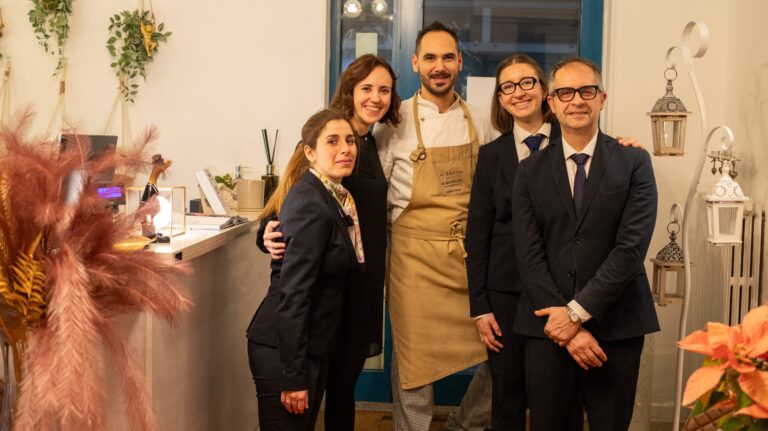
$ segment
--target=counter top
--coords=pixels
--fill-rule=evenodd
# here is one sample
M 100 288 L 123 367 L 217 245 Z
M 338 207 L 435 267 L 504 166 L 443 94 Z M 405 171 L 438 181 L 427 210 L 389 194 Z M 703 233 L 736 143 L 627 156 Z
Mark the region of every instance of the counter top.
M 150 246 L 150 250 L 160 254 L 165 254 L 184 262 L 207 253 L 235 239 L 258 229 L 259 223 L 253 220 L 246 223 L 222 230 L 201 230 L 187 228 L 186 233 L 171 238 L 171 243 L 159 244 L 155 243 Z

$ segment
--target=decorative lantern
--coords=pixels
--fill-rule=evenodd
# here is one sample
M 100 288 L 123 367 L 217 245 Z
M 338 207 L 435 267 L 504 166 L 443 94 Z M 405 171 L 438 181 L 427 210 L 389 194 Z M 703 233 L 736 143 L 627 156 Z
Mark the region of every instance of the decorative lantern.
M 731 161 L 722 164 L 720 179 L 714 185 L 709 195 L 705 196 L 708 224 L 708 241 L 716 245 L 735 245 L 742 243 L 743 216 L 746 202 L 750 199 L 744 195 L 740 187 L 730 174 Z
M 666 93 L 663 97 L 657 100 L 651 111 L 647 115 L 651 117 L 652 134 L 654 150 L 654 155 L 667 156 L 682 156 L 684 153 L 685 133 L 687 117 L 690 113 L 686 109 L 681 100 L 674 95 L 672 82 L 677 76 L 676 68 L 666 68 L 664 76 L 667 80 Z M 674 76 L 670 78 L 666 75 L 670 71 L 674 72 Z
M 650 259 L 653 264 L 653 277 L 652 290 L 653 296 L 659 306 L 664 306 L 670 303 L 682 302 L 684 295 L 684 279 L 685 281 L 683 254 L 681 247 L 677 244 L 676 239 L 677 235 L 680 231 L 680 225 L 678 221 L 679 205 L 673 204 L 671 212 L 671 219 L 667 227 L 670 241 L 664 248 L 659 251 L 655 258 Z M 674 291 L 670 292 L 667 289 L 667 280 L 670 273 L 675 275 Z

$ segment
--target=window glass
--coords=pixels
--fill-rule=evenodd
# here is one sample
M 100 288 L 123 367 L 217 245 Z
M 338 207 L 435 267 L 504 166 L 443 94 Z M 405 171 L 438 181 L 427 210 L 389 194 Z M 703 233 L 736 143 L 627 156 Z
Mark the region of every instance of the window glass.
M 465 98 L 466 76 L 495 76 L 495 68 L 502 59 L 514 53 L 527 53 L 540 63 L 545 73 L 561 59 L 579 55 L 581 0 L 538 0 L 534 1 L 506 0 L 424 0 L 423 24 L 427 25 L 434 21 L 440 21 L 457 31 L 463 56 L 463 69 L 456 87 Z

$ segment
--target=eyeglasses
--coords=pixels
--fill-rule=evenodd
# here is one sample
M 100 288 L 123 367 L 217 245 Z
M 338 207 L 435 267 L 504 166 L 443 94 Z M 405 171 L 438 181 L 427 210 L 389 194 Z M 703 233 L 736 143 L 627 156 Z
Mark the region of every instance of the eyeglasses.
M 511 81 L 509 81 L 499 84 L 498 89 L 501 92 L 506 95 L 512 94 L 516 89 L 517 85 L 523 90 L 531 90 L 535 85 L 539 81 L 533 77 L 525 77 L 516 83 Z
M 565 87 L 553 90 L 552 93 L 562 102 L 569 102 L 573 100 L 577 92 L 578 92 L 582 100 L 593 100 L 600 91 L 600 87 L 597 85 L 591 85 L 578 88 Z

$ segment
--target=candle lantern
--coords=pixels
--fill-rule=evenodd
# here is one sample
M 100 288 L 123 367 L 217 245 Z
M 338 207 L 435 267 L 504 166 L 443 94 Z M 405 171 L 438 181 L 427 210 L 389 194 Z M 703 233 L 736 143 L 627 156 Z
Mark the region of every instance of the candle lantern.
M 652 109 L 648 114 L 651 119 L 652 133 L 652 137 L 655 155 L 666 156 L 682 156 L 684 152 L 685 136 L 687 117 L 690 113 L 686 109 L 682 101 L 673 94 L 673 87 L 672 82 L 677 76 L 676 68 L 666 68 L 664 76 L 667 80 L 666 93 L 663 97 L 657 100 Z M 674 75 L 670 77 L 670 72 L 674 72 Z
M 673 203 L 670 221 L 667 227 L 670 241 L 666 246 L 659 251 L 655 258 L 650 259 L 653 264 L 653 276 L 652 291 L 654 299 L 659 306 L 664 306 L 670 303 L 682 302 L 684 295 L 684 281 L 685 279 L 683 253 L 681 248 L 677 242 L 677 235 L 680 231 L 679 216 L 679 206 Z M 671 274 L 675 278 L 674 283 L 667 283 Z M 668 287 L 672 287 L 671 292 Z
M 742 243 L 743 218 L 746 202 L 750 199 L 744 195 L 740 187 L 730 174 L 730 168 L 731 162 L 724 162 L 721 169 L 722 174 L 718 182 L 714 184 L 710 194 L 705 197 L 708 225 L 708 233 L 707 240 L 716 245 L 734 245 Z

